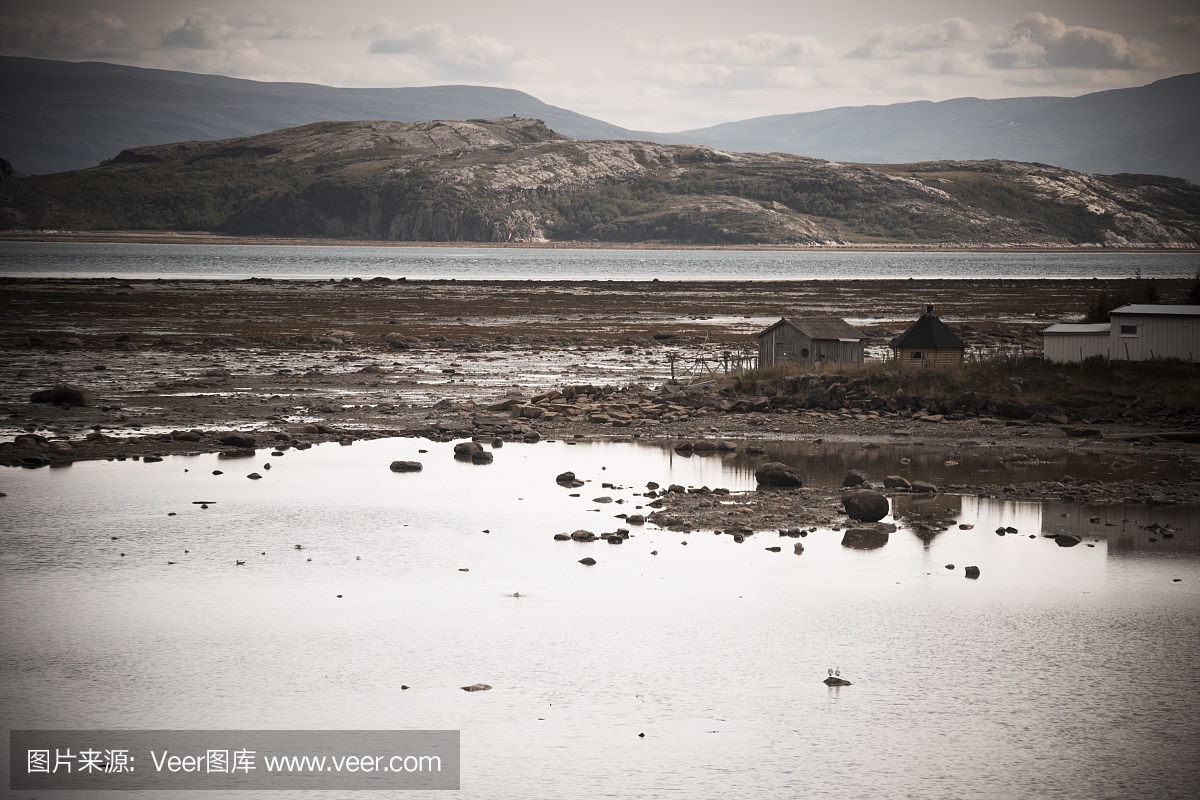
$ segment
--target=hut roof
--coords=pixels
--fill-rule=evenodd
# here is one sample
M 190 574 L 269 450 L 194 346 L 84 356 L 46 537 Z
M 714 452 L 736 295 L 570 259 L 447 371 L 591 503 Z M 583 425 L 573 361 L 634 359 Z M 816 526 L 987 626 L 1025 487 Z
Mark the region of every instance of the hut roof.
M 1139 304 L 1129 304 L 1113 310 L 1110 314 L 1121 315 L 1125 314 L 1136 315 L 1186 316 L 1200 316 L 1200 305 Z
M 869 338 L 866 334 L 839 318 L 793 317 L 782 319 L 758 334 L 759 338 L 782 324 L 788 324 L 795 328 L 812 340 L 842 340 L 859 341 Z
M 966 344 L 955 334 L 934 314 L 932 305 L 928 305 L 925 312 L 904 333 L 892 340 L 890 346 L 895 349 L 966 349 Z
M 1111 323 L 1056 323 L 1040 331 L 1043 335 L 1070 334 L 1085 334 L 1108 335 L 1111 329 Z

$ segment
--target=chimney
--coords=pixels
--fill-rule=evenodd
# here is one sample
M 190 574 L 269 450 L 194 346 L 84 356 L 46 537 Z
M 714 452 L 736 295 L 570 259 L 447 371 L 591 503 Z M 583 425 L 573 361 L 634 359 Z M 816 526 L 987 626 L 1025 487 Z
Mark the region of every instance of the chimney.
M 934 305 L 930 304 L 926 306 L 926 314 L 932 316 L 934 312 Z

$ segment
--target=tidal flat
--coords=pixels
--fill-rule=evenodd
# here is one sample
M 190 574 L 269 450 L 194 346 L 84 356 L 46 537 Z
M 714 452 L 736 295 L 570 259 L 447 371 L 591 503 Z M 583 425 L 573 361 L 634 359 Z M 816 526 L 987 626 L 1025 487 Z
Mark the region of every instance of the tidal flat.
M 34 278 L 3 284 L 2 498 L 0 711 L 8 728 L 424 728 L 462 730 L 465 797 L 678 796 L 1191 797 L 1200 775 L 1191 756 L 1200 740 L 1196 663 L 1200 653 L 1200 464 L 1194 411 L 1134 401 L 1141 376 L 1113 378 L 1115 409 L 1091 419 L 938 414 L 919 409 L 731 408 L 690 401 L 687 383 L 707 398 L 724 377 L 723 353 L 744 353 L 753 334 L 793 307 L 855 320 L 885 341 L 931 301 L 944 316 L 973 327 L 979 349 L 1035 347 L 1035 330 L 1081 307 L 1079 281 L 725 283 L 381 281 L 162 281 Z M 890 534 L 859 547 L 840 501 L 842 477 L 853 468 L 877 485 L 894 473 L 937 486 L 928 496 L 888 489 Z M 806 478 L 797 490 L 759 490 L 754 471 L 768 460 L 793 464 Z M 28 402 L 30 393 L 60 383 L 80 385 L 93 396 L 83 407 Z M 474 438 L 494 457 L 487 465 L 455 460 L 452 446 Z M 821 681 L 836 667 L 853 685 L 831 689 Z M 420 461 L 420 473 L 391 472 L 395 460 Z M 576 530 L 593 531 L 594 542 L 554 540 Z M 555 481 L 572 470 L 580 487 Z

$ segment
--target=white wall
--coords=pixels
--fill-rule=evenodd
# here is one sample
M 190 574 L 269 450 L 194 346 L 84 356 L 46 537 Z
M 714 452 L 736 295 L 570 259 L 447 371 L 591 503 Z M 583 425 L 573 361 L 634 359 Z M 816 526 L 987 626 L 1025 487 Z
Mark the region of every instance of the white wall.
M 1085 358 L 1096 356 L 1110 357 L 1110 334 L 1106 332 L 1094 333 L 1043 334 L 1043 350 L 1045 360 L 1055 363 L 1078 363 Z
M 1140 361 L 1162 358 L 1177 358 L 1187 362 L 1200 362 L 1200 316 L 1184 317 L 1180 316 L 1113 314 L 1111 318 L 1110 346 L 1112 359 Z M 1137 326 L 1137 334 L 1121 334 L 1122 326 Z

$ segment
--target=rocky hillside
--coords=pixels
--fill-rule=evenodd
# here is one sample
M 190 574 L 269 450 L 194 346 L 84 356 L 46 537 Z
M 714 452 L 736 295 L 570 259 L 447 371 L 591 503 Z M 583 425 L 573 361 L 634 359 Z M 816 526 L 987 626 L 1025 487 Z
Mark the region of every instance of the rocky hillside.
M 626 141 L 572 141 L 533 119 L 504 118 L 461 122 L 323 122 L 250 137 L 135 148 L 92 170 L 16 178 L 0 192 L 0 224 L 8 228 L 209 230 L 242 235 L 329 237 L 366 240 L 507 242 L 557 240 L 715 244 L 831 244 L 844 243 L 1090 245 L 1194 247 L 1200 242 L 1200 186 L 1178 179 L 1139 175 L 1097 176 L 1040 165 L 1001 161 L 960 161 L 881 166 L 846 164 L 784 154 L 728 153 L 706 147 Z

